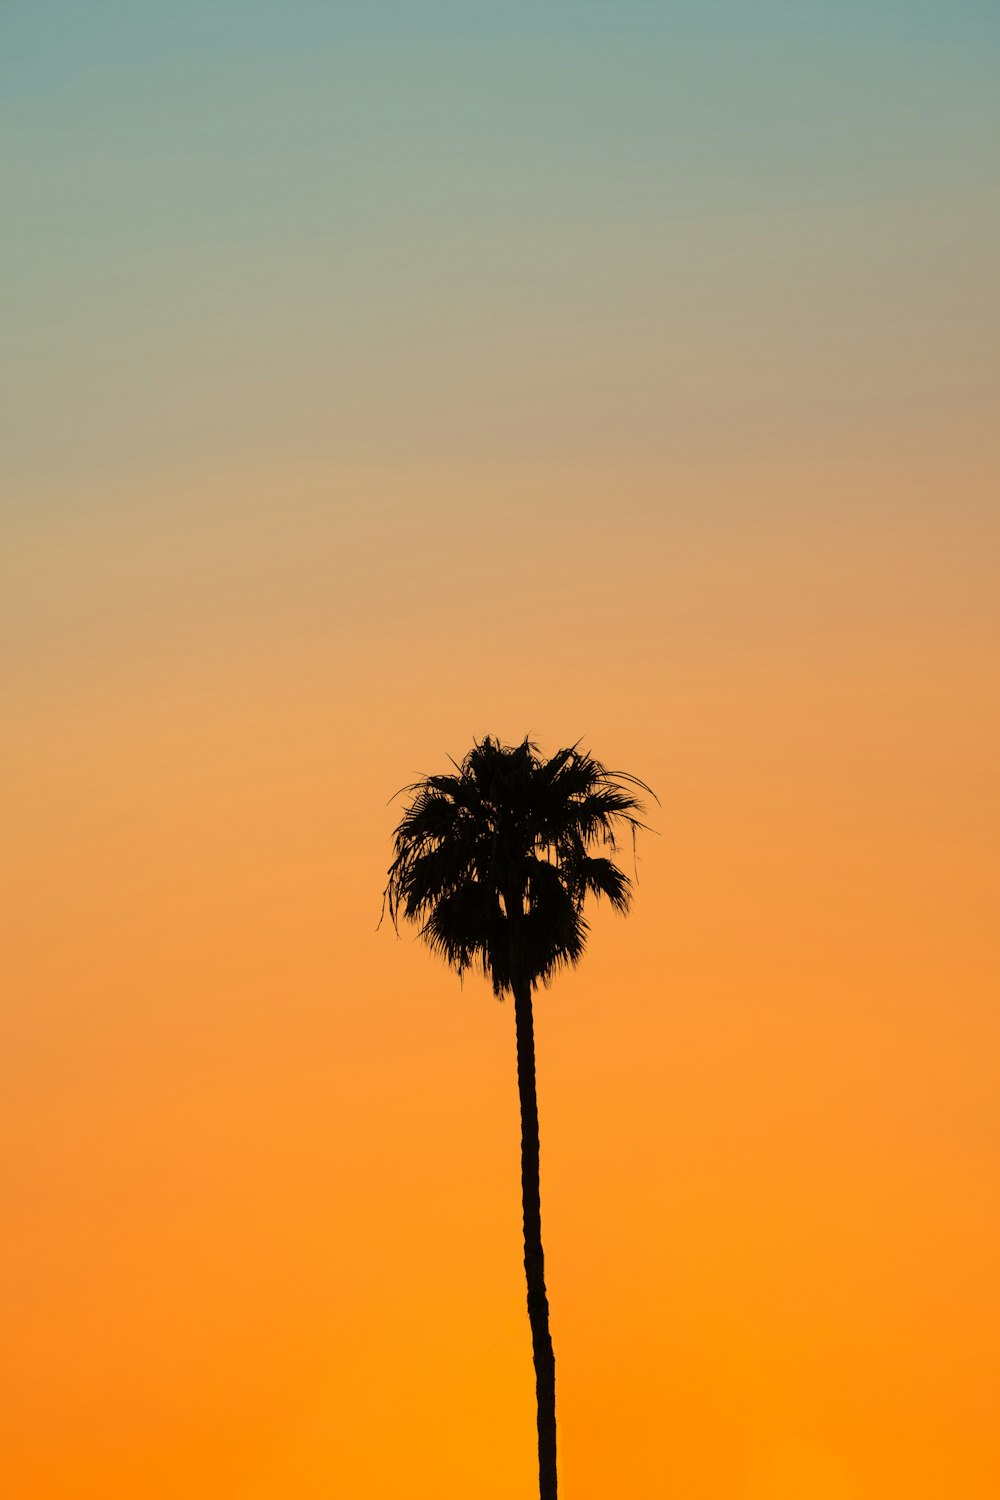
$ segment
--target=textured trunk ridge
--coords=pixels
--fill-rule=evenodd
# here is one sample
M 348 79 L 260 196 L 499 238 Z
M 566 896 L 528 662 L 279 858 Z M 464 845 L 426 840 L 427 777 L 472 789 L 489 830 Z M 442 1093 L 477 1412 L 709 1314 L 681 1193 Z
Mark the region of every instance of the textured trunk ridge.
M 515 986 L 515 1013 L 517 1044 L 517 1064 L 521 1122 L 522 1199 L 524 1234 L 524 1260 L 527 1288 L 527 1307 L 531 1331 L 536 1384 L 540 1500 L 557 1500 L 555 1392 L 555 1361 L 549 1326 L 549 1311 L 544 1276 L 544 1258 L 541 1235 L 538 1123 L 531 986 L 523 983 Z

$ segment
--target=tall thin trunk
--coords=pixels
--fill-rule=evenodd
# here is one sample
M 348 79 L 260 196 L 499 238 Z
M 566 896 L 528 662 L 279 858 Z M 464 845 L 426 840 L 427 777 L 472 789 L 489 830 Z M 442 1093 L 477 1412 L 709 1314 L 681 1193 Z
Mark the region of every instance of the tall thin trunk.
M 518 1083 L 521 1121 L 521 1164 L 525 1267 L 527 1287 L 527 1308 L 531 1331 L 536 1385 L 540 1500 L 557 1500 L 555 1393 L 555 1360 L 549 1328 L 549 1311 L 544 1276 L 544 1259 L 541 1235 L 539 1166 L 539 1140 L 531 986 L 524 982 L 514 985 Z

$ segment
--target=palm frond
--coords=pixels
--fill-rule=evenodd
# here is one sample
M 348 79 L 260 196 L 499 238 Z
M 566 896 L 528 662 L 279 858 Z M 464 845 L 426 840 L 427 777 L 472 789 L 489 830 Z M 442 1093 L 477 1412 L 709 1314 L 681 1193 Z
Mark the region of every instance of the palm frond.
M 606 897 L 616 911 L 628 911 L 632 883 L 610 856 L 619 851 L 621 837 L 644 830 L 642 793 L 656 797 L 647 785 L 627 773 L 612 773 L 576 744 L 562 749 L 546 760 L 529 738 L 512 747 L 488 737 L 476 742 L 452 773 L 426 777 L 402 789 L 410 799 L 396 828 L 383 905 L 398 929 L 399 915 L 418 924 L 422 938 L 460 972 L 479 966 L 501 995 L 519 980 L 547 983 L 562 966 L 576 963 L 583 954 L 588 928 L 583 909 L 587 897 Z

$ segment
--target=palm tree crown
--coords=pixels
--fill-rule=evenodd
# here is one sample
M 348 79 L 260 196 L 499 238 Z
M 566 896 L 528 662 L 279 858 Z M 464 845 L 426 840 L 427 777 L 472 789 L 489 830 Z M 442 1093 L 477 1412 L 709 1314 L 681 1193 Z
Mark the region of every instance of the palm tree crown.
M 650 789 L 631 775 L 612 772 L 574 745 L 545 759 L 528 739 L 513 747 L 487 736 L 467 754 L 454 774 L 430 776 L 403 789 L 412 799 L 397 827 L 385 896 L 394 925 L 400 915 L 419 923 L 424 940 L 461 973 L 479 966 L 499 996 L 520 984 L 547 983 L 559 967 L 577 963 L 583 952 L 589 926 L 582 912 L 586 895 L 604 896 L 621 912 L 628 910 L 633 882 L 609 856 L 619 853 L 621 835 L 635 836 L 644 807 L 636 793 Z

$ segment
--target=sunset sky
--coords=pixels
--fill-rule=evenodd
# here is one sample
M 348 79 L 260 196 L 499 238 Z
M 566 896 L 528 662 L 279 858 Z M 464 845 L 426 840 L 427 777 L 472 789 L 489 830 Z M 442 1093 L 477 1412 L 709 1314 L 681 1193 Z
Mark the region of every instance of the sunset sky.
M 525 1500 L 536 1491 L 533 1376 L 523 1285 L 513 1012 L 480 979 L 456 979 L 408 931 L 376 930 L 400 788 L 488 735 L 586 748 L 656 788 L 630 919 L 596 912 L 586 960 L 536 1000 L 543 1220 L 557 1367 L 561 1490 L 568 1500 L 995 1500 L 1000 1493 L 1000 940 L 998 934 L 1000 539 L 1000 8 L 986 0 L 580 0 L 570 3 L 11 0 L 0 13 L 0 417 L 3 877 L 0 1036 L 0 1490 L 10 1500 Z

